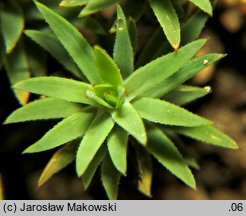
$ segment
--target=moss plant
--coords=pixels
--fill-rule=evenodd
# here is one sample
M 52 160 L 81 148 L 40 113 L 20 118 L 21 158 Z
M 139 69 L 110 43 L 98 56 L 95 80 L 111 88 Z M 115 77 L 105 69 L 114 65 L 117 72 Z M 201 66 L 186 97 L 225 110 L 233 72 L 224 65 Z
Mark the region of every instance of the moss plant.
M 27 148 L 23 153 L 35 153 L 59 147 L 44 170 L 39 181 L 40 186 L 54 174 L 75 160 L 77 176 L 81 178 L 85 189 L 87 189 L 97 169 L 100 169 L 102 182 L 107 194 L 110 199 L 116 199 L 121 176 L 127 176 L 127 166 L 138 166 L 138 190 L 151 197 L 152 163 L 152 156 L 158 160 L 164 167 L 190 187 L 196 189 L 196 183 L 190 168 L 194 165 L 194 160 L 188 157 L 184 150 L 176 142 L 181 134 L 210 144 L 233 149 L 237 148 L 236 142 L 219 130 L 215 128 L 212 122 L 181 107 L 185 104 L 209 93 L 211 89 L 183 85 L 183 83 L 211 64 L 222 58 L 223 54 L 210 53 L 198 57 L 194 57 L 207 41 L 203 39 L 195 40 L 206 20 L 204 14 L 196 13 L 181 28 L 176 10 L 185 8 L 185 4 L 168 1 L 149 1 L 149 2 L 166 36 L 166 41 L 170 43 L 174 51 L 154 59 L 151 52 L 147 57 L 147 50 L 156 45 L 155 36 L 159 34 L 154 35 L 138 58 L 138 64 L 134 58 L 134 30 L 135 23 L 132 18 L 127 18 L 120 5 L 117 5 L 117 15 L 114 27 L 116 34 L 112 57 L 99 45 L 91 46 L 79 31 L 68 21 L 41 3 L 36 2 L 37 7 L 52 31 L 25 30 L 25 34 L 52 54 L 70 70 L 77 73 L 78 80 L 55 76 L 43 76 L 24 80 L 15 84 L 13 88 L 41 95 L 41 99 L 36 100 L 14 111 L 6 120 L 5 124 L 35 120 L 62 119 L 39 140 Z M 74 1 L 64 0 L 60 5 L 67 6 L 73 6 L 87 4 L 81 15 L 88 15 L 117 2 L 115 1 L 84 1 L 78 0 Z M 198 1 L 192 0 L 192 2 L 209 14 L 212 14 L 210 1 Z M 134 156 L 135 165 L 132 161 L 127 161 L 127 154 Z M 163 17 L 164 12 L 169 15 Z M 193 24 L 195 28 L 189 30 Z M 180 40 L 183 34 L 184 41 Z M 130 144 L 133 148 L 129 150 Z

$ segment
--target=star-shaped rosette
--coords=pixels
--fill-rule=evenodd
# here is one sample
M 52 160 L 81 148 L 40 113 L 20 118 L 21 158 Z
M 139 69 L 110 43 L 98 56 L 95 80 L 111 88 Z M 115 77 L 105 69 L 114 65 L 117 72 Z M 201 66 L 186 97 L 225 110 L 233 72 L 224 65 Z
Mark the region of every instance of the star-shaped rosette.
M 18 109 L 9 116 L 5 123 L 12 123 L 37 120 L 62 119 L 39 140 L 27 148 L 23 153 L 33 153 L 61 147 L 54 155 L 46 167 L 39 181 L 40 186 L 54 174 L 75 160 L 77 176 L 82 178 L 84 189 L 88 187 L 97 169 L 101 168 L 101 176 L 103 185 L 110 199 L 116 199 L 121 176 L 127 176 L 127 166 L 136 166 L 138 170 L 138 189 L 147 195 L 151 195 L 151 187 L 152 171 L 151 156 L 155 157 L 161 164 L 191 188 L 196 188 L 195 180 L 190 169 L 191 164 L 175 144 L 175 137 L 181 134 L 215 145 L 230 148 L 237 148 L 235 142 L 226 135 L 214 127 L 212 122 L 204 118 L 194 114 L 179 106 L 205 95 L 209 92 L 208 88 L 202 88 L 180 85 L 209 65 L 220 59 L 224 55 L 212 53 L 193 58 L 207 41 L 203 39 L 194 41 L 173 52 L 162 56 L 145 65 L 134 70 L 134 56 L 131 38 L 128 31 L 128 23 L 120 6 L 117 6 L 117 20 L 118 26 L 113 54 L 113 58 L 102 48 L 96 45 L 92 47 L 75 27 L 66 20 L 45 6 L 40 3 L 36 2 L 37 7 L 52 30 L 53 34 L 30 30 L 26 31 L 27 35 L 44 47 L 50 37 L 50 50 L 54 46 L 62 45 L 65 49 L 60 49 L 59 55 L 67 56 L 66 60 L 78 68 L 80 80 L 57 77 L 40 77 L 27 79 L 16 84 L 14 88 L 45 96 Z M 129 154 L 136 157 L 132 161 L 127 160 Z

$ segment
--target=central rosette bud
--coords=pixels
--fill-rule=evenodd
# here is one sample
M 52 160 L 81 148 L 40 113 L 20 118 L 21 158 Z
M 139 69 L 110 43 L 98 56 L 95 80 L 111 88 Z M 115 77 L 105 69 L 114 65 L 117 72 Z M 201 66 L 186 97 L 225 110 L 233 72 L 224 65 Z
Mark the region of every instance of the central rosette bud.
M 110 109 L 116 109 L 118 108 L 124 103 L 125 99 L 125 91 L 124 87 L 120 86 L 116 87 L 109 84 L 98 84 L 92 86 L 92 89 L 88 89 L 86 92 L 87 97 L 89 98 L 95 102 L 99 105 Z

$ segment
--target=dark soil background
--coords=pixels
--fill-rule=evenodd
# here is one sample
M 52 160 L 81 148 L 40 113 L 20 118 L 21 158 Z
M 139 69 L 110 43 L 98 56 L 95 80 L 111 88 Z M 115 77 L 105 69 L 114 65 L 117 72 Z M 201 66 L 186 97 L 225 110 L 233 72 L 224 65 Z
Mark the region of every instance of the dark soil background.
M 194 170 L 194 174 L 197 180 L 197 191 L 191 190 L 159 165 L 154 163 L 153 195 L 152 199 L 246 199 L 246 76 L 245 72 L 246 62 L 246 0 L 220 0 L 215 10 L 213 16 L 209 21 L 203 35 L 210 38 L 209 42 L 202 52 L 210 51 L 228 53 L 226 57 L 214 66 L 204 71 L 191 81 L 195 84 L 203 86 L 210 85 L 214 91 L 208 96 L 189 106 L 188 108 L 214 121 L 216 126 L 236 140 L 239 146 L 239 150 L 228 150 L 192 141 L 187 139 L 187 143 L 194 149 L 194 153 L 200 166 L 200 170 Z M 5 199 L 107 199 L 101 186 L 100 178 L 96 177 L 88 192 L 83 192 L 81 181 L 76 176 L 73 164 L 56 175 L 41 188 L 37 188 L 37 182 L 42 170 L 52 155 L 49 151 L 42 153 L 26 155 L 20 153 L 29 145 L 37 140 L 49 128 L 56 122 L 39 122 L 11 125 L 0 125 L 0 173 L 2 173 Z M 8 115 L 19 106 L 11 90 L 5 73 L 1 70 L 0 77 L 0 122 L 3 122 Z M 127 179 L 122 180 L 118 199 L 148 199 L 137 191 Z

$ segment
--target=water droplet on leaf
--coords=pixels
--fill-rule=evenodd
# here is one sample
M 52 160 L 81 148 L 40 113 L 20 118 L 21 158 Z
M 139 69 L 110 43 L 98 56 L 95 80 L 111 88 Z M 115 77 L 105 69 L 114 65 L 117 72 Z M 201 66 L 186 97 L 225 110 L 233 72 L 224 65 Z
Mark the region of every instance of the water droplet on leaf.
M 118 19 L 117 22 L 117 29 L 119 30 L 123 30 L 124 28 L 124 23 L 123 19 Z
M 146 136 L 144 132 L 143 134 L 142 132 L 141 137 L 145 137 Z
M 205 66 L 208 62 L 208 60 L 204 60 L 203 63 Z
M 211 92 L 212 90 L 210 86 L 207 86 L 203 88 L 208 92 Z

